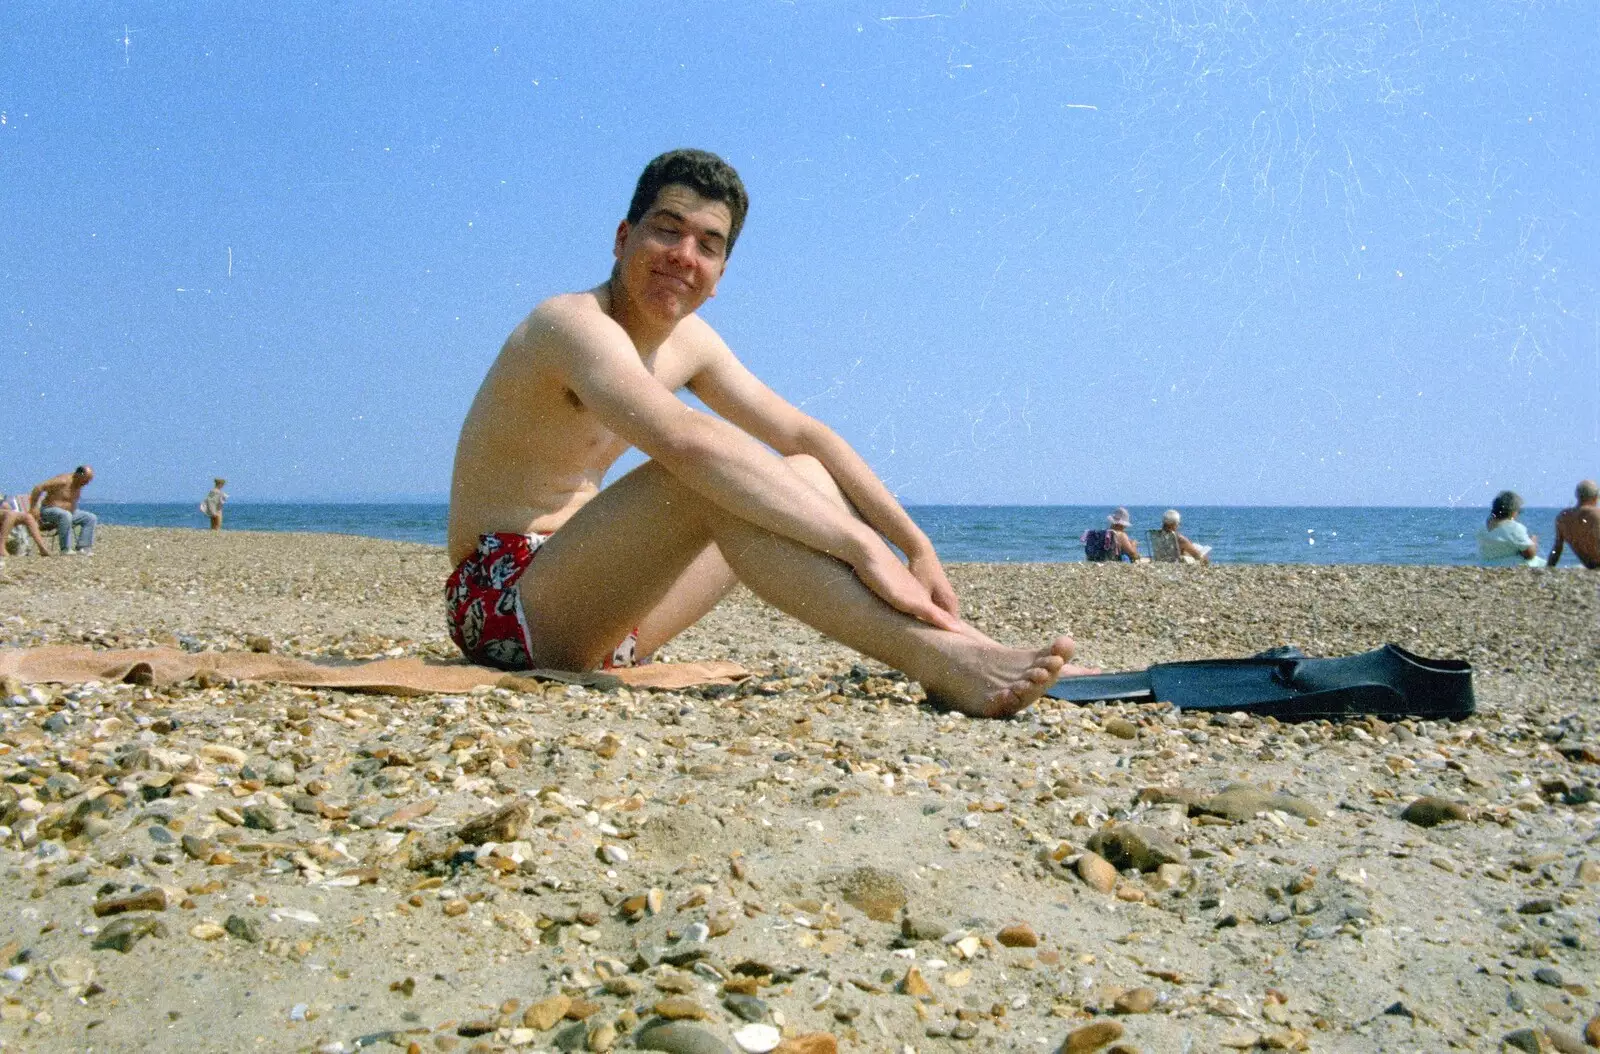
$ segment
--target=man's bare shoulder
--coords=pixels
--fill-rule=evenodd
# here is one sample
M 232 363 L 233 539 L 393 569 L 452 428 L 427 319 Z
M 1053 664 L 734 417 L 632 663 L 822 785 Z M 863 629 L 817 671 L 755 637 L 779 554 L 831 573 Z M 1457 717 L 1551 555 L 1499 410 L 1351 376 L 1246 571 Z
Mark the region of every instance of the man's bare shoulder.
M 614 339 L 621 331 L 605 312 L 593 291 L 559 294 L 542 301 L 516 328 L 506 342 L 506 350 L 515 353 L 559 352 L 581 343 L 607 337 Z

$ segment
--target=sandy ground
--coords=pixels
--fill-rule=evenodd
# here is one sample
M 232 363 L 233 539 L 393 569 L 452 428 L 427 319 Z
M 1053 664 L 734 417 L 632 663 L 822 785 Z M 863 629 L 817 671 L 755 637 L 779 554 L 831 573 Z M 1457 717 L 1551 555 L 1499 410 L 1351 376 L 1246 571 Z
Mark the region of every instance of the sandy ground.
M 11 1050 L 627 1049 L 828 1051 L 1309 1049 L 1314 1051 L 1579 1050 L 1600 1005 L 1597 688 L 1600 575 L 1508 569 L 963 565 L 951 569 L 969 617 L 998 638 L 1030 644 L 1067 629 L 1088 661 L 1119 669 L 1296 643 L 1313 654 L 1346 654 L 1386 643 L 1474 662 L 1480 713 L 1467 721 L 1285 725 L 1236 715 L 1183 715 L 1162 704 L 1039 705 L 1012 722 L 978 722 L 931 710 L 916 687 L 741 594 L 667 650 L 669 659 L 735 658 L 756 674 L 741 685 L 683 692 L 488 689 L 468 696 L 400 698 L 253 685 L 2 687 L 0 699 L 0 1047 Z M 176 644 L 193 650 L 263 647 L 305 656 L 451 655 L 440 615 L 445 558 L 437 548 L 332 536 L 107 528 L 92 558 L 7 560 L 0 577 L 0 646 Z M 679 1033 L 640 1029 L 676 1017 Z

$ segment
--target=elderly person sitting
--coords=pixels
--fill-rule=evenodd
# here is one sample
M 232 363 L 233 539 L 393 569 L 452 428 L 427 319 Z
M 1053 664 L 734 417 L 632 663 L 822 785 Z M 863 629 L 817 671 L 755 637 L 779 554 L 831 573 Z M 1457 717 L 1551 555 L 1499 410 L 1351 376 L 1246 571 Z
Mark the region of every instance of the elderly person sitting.
M 1524 525 L 1516 519 L 1523 506 L 1522 498 L 1515 492 L 1507 490 L 1500 493 L 1493 499 L 1490 518 L 1476 536 L 1481 560 L 1492 566 L 1539 566 L 1537 537 L 1530 534 Z
M 1131 522 L 1126 507 L 1119 507 L 1107 516 L 1107 529 L 1086 531 L 1080 538 L 1085 547 L 1085 557 L 1088 562 L 1118 562 L 1125 559 L 1132 563 L 1141 559 L 1137 545 L 1126 531 Z
M 1162 519 L 1162 526 L 1159 533 L 1164 536 L 1170 535 L 1175 543 L 1176 558 L 1184 562 L 1196 562 L 1209 565 L 1209 554 L 1211 547 L 1196 544 L 1177 531 L 1182 519 L 1180 513 L 1174 509 L 1169 509 L 1164 512 Z

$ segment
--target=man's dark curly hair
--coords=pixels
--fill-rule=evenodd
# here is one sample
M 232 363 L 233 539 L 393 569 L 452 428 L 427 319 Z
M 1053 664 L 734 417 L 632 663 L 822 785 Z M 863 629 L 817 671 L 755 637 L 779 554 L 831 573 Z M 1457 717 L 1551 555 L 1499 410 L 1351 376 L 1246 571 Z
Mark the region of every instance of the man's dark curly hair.
M 683 185 L 704 198 L 724 203 L 731 213 L 731 225 L 726 242 L 726 253 L 730 254 L 743 225 L 748 208 L 748 195 L 738 173 L 716 154 L 696 149 L 678 149 L 660 155 L 649 162 L 638 180 L 626 218 L 629 224 L 637 224 L 652 205 L 661 189 L 670 184 Z

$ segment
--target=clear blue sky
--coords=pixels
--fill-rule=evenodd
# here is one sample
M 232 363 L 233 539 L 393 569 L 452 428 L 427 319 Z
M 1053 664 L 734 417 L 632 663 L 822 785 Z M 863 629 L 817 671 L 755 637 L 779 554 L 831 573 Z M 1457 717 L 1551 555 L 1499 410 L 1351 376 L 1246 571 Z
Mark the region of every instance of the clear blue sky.
M 685 144 L 715 150 L 740 168 L 754 204 L 709 319 L 768 383 L 850 439 L 908 503 L 1478 504 L 1508 486 L 1534 504 L 1566 504 L 1579 477 L 1600 475 L 1599 6 L 1587 0 L 1106 3 L 933 0 L 481 4 L 17 2 L 0 12 L 1 490 L 90 461 L 98 500 L 198 500 L 219 473 L 236 500 L 445 495 L 459 420 L 505 335 L 542 298 L 605 278 L 613 230 L 646 159 Z

